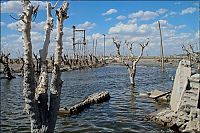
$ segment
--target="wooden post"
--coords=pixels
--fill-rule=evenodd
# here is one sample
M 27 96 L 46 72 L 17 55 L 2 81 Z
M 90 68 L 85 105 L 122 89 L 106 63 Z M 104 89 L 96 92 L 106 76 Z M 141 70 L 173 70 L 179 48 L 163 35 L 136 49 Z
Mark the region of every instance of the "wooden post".
M 160 26 L 160 22 L 158 21 L 159 28 L 160 34 L 160 43 L 161 57 L 161 68 L 163 72 L 164 70 L 164 53 L 163 49 L 162 36 L 161 27 Z

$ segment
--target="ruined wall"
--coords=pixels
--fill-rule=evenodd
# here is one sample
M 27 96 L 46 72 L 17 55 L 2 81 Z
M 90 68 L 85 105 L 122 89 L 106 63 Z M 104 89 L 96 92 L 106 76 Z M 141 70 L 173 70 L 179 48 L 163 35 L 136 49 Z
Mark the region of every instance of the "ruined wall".
M 177 69 L 173 87 L 172 94 L 170 101 L 170 108 L 165 109 L 153 113 L 148 116 L 147 119 L 153 121 L 157 123 L 173 129 L 178 130 L 182 132 L 200 132 L 200 74 L 195 74 L 191 76 L 190 77 L 191 71 L 190 62 L 188 61 L 182 60 L 182 62 L 181 60 Z

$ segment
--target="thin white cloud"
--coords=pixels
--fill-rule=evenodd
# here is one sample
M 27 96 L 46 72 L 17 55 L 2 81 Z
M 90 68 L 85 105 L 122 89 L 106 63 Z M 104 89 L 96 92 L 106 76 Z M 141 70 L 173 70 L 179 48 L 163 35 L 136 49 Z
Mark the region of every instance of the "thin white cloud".
M 91 29 L 97 24 L 87 21 L 82 24 L 80 24 L 76 27 L 84 29 L 88 30 L 86 29 Z
M 102 16 L 109 15 L 119 12 L 115 9 L 110 9 L 104 13 L 102 13 Z
M 126 16 L 125 16 L 119 15 L 121 16 L 117 16 L 116 19 L 121 20 L 125 20 L 126 18 Z
M 186 27 L 186 25 L 179 25 L 174 27 L 176 29 L 181 29 Z
M 198 30 L 195 35 L 195 36 L 198 40 L 200 37 L 200 31 Z
M 14 30 L 18 30 L 16 29 L 20 30 L 22 27 L 23 22 L 21 21 L 17 21 L 12 23 L 11 23 L 7 25 L 7 28 Z M 37 22 L 32 22 L 32 27 L 33 31 L 42 31 L 40 30 L 44 29 L 45 22 L 43 20 L 42 22 L 36 23 Z
M 127 40 L 130 41 L 141 41 L 147 39 L 145 38 L 150 38 L 150 44 L 147 50 L 148 50 L 149 54 L 152 55 L 158 55 L 159 53 L 159 49 L 156 51 L 157 48 L 160 43 L 160 39 L 158 27 L 158 22 L 156 21 L 150 24 L 143 24 L 139 25 L 132 23 L 119 23 L 112 27 L 110 27 L 109 32 L 108 32 L 110 36 L 118 36 L 121 41 Z M 186 27 L 187 26 L 183 24 L 181 25 L 174 25 L 170 24 L 167 20 L 159 20 L 161 24 L 161 28 L 163 37 L 163 43 L 166 50 L 171 48 L 172 47 L 173 47 L 173 51 L 166 51 L 167 56 L 168 55 L 170 54 L 181 53 L 181 46 L 177 44 L 179 44 L 180 40 L 194 40 L 197 35 L 199 32 L 196 33 L 195 36 L 191 33 L 185 32 L 181 32 L 181 33 L 176 29 L 181 29 Z M 136 48 L 136 54 L 138 50 L 139 51 L 140 50 Z
M 113 19 L 111 18 L 106 18 L 105 21 L 111 21 Z
M 137 28 L 137 24 L 129 24 L 119 23 L 117 24 L 113 27 L 110 28 L 108 33 L 111 34 L 126 33 L 130 33 L 136 30 Z
M 22 6 L 20 1 L 8 1 L 6 2 L 2 2 L 1 5 L 1 13 L 20 13 L 22 10 Z
M 103 38 L 103 35 L 99 33 L 95 33 L 91 35 L 92 39 L 99 39 Z
M 166 16 L 162 17 L 165 18 L 172 16 L 172 17 L 176 15 L 177 15 L 177 13 L 173 11 L 170 12 L 164 15 Z
M 134 23 L 136 23 L 137 19 L 135 18 L 133 19 L 128 20 L 128 22 L 129 24 Z
M 5 26 L 5 22 L 0 22 L 1 27 L 4 26 Z
M 169 10 L 162 8 L 160 10 L 159 8 L 156 12 L 159 14 L 163 14 L 167 12 Z
M 129 14 L 128 17 L 134 19 L 132 18 L 137 18 L 141 20 L 149 20 L 153 19 L 158 16 L 158 13 L 149 11 L 145 11 L 141 10 L 140 11 Z
M 182 10 L 180 14 L 180 15 L 191 14 L 195 12 L 196 10 L 197 12 L 197 9 L 193 7 L 189 7 L 187 8 Z
M 20 1 L 8 1 L 6 2 L 2 2 L 1 5 L 1 13 L 16 13 L 18 14 L 22 12 L 22 5 Z M 36 6 L 36 5 L 40 5 L 39 9 L 45 9 L 46 7 L 46 2 L 42 1 L 32 1 L 32 4 Z
M 15 21 L 17 22 L 10 23 L 7 25 L 7 29 L 8 28 L 12 30 L 20 30 L 22 27 L 23 22 L 21 21 Z

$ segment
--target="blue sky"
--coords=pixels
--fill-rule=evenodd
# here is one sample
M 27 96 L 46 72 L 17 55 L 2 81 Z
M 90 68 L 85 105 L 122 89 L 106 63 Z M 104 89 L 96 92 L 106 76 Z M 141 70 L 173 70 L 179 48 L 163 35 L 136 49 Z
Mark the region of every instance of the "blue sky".
M 64 36 L 63 40 L 64 48 L 64 52 L 70 54 L 72 53 L 72 26 L 74 25 L 80 29 L 86 29 L 88 48 L 88 52 L 92 53 L 92 39 L 98 39 L 97 52 L 98 56 L 103 54 L 103 38 L 102 34 L 106 34 L 106 55 L 115 55 L 116 51 L 111 38 L 116 37 L 123 42 L 124 40 L 131 41 L 144 42 L 146 38 L 150 38 L 150 43 L 146 50 L 145 55 L 160 55 L 160 48 L 159 50 L 160 41 L 157 21 L 161 21 L 161 27 L 163 34 L 164 53 L 167 55 L 182 54 L 181 44 L 193 43 L 196 50 L 198 49 L 199 41 L 199 3 L 194 1 L 177 1 L 179 2 L 171 1 L 135 1 L 81 1 L 69 1 L 70 4 L 68 13 L 70 18 L 66 20 L 64 24 Z M 8 16 L 11 14 L 15 16 L 20 13 L 21 9 L 20 1 L 5 1 L 1 3 L 1 49 L 6 52 L 11 51 L 11 56 L 16 57 L 23 55 L 23 50 L 21 38 L 21 32 L 17 31 L 17 21 Z M 46 20 L 46 2 L 38 1 L 33 1 L 34 5 L 40 4 L 40 8 L 35 22 L 33 22 L 32 29 L 32 39 L 34 52 L 37 53 L 40 48 L 42 48 L 44 37 L 44 32 L 43 27 Z M 55 46 L 55 31 L 53 29 L 49 50 L 49 54 L 53 54 Z M 136 56 L 140 50 L 137 43 L 135 43 L 133 50 Z M 127 54 L 126 46 L 122 46 L 122 54 Z M 61 0 L 57 8 L 62 4 Z M 55 16 L 54 10 L 51 15 Z M 54 29 L 56 24 L 54 18 Z M 55 0 L 50 2 L 54 4 Z

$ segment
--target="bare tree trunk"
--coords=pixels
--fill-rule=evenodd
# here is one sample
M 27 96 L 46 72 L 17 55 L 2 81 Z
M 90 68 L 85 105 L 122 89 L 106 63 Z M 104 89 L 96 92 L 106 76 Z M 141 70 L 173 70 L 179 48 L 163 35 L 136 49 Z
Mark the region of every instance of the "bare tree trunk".
M 47 62 L 46 60 L 48 52 L 48 48 L 50 41 L 50 35 L 53 28 L 53 19 L 51 13 L 51 11 L 53 8 L 50 3 L 47 2 L 47 18 L 45 26 L 45 35 L 46 35 L 43 47 L 40 51 L 39 49 L 40 59 L 40 66 L 41 64 L 40 70 L 40 74 L 38 82 L 38 85 L 36 89 L 36 100 L 38 100 L 38 107 L 41 121 L 42 127 L 42 131 L 45 132 L 47 131 L 48 127 L 48 92 L 47 94 L 48 88 L 48 75 Z M 37 58 L 36 55 L 35 57 Z
M 37 101 L 35 101 L 35 90 L 36 84 L 34 76 L 34 70 L 32 58 L 32 48 L 30 30 L 31 32 L 31 24 L 34 7 L 30 3 L 30 1 L 22 1 L 23 9 L 22 15 L 21 16 L 23 23 L 22 31 L 22 35 L 24 47 L 24 88 L 23 92 L 25 99 L 25 110 L 30 117 L 31 125 L 31 132 L 38 132 L 38 128 L 39 130 L 41 127 L 41 122 L 39 118 L 39 114 L 38 110 Z
M 60 99 L 61 89 L 63 81 L 61 79 L 61 73 L 60 68 L 61 64 L 62 52 L 62 46 L 63 46 L 62 42 L 63 30 L 63 26 L 64 20 L 68 18 L 67 13 L 68 8 L 69 4 L 65 1 L 64 0 L 62 7 L 58 10 L 56 11 L 57 23 L 56 27 L 57 31 L 56 43 L 55 60 L 54 67 L 52 72 L 52 76 L 50 92 L 50 100 L 49 115 L 49 119 L 48 132 L 54 132 L 54 130 L 57 118 L 57 114 L 60 106 Z
M 34 15 L 39 6 L 35 7 L 31 4 L 29 0 L 22 0 L 23 10 L 22 14 L 19 19 L 23 21 L 22 34 L 24 46 L 24 88 L 23 92 L 25 97 L 25 110 L 29 115 L 31 123 L 31 132 L 36 133 L 42 133 L 46 132 L 53 133 L 54 131 L 56 121 L 57 117 L 57 112 L 59 108 L 60 100 L 60 92 L 62 85 L 62 81 L 60 78 L 61 73 L 60 70 L 62 50 L 62 39 L 63 31 L 62 33 L 64 19 L 68 18 L 67 13 L 68 7 L 68 3 L 65 1 L 59 11 L 56 11 L 57 15 L 57 43 L 55 55 L 55 63 L 52 75 L 52 79 L 50 93 L 50 105 L 48 110 L 48 96 L 47 92 L 48 88 L 48 81 L 47 64 L 46 59 L 48 52 L 48 48 L 50 41 L 50 34 L 53 27 L 53 19 L 51 15 L 51 9 L 55 8 L 53 6 L 52 8 L 50 3 L 47 3 L 47 22 L 45 26 L 46 32 L 46 36 L 43 48 L 39 51 L 41 59 L 41 72 L 39 78 L 37 88 L 34 73 L 34 69 L 32 57 L 32 50 L 31 37 L 30 33 L 31 31 L 31 27 L 32 15 Z
M 164 70 L 164 53 L 163 48 L 162 35 L 160 24 L 159 20 L 158 22 L 160 34 L 160 42 L 161 56 L 161 68 L 163 72 Z
M 129 42 L 125 41 L 125 45 L 126 45 L 130 53 L 131 59 L 131 64 L 132 62 L 131 66 L 121 58 L 120 58 L 124 64 L 127 68 L 128 69 L 129 77 L 131 85 L 132 86 L 136 85 L 135 84 L 135 80 L 134 82 L 136 72 L 136 68 L 137 64 L 141 58 L 143 54 L 144 48 L 148 45 L 149 41 L 146 41 L 148 42 L 144 44 L 140 44 L 141 48 L 141 50 L 140 54 L 135 61 L 134 58 L 132 50 L 132 46 L 133 42 Z M 121 55 L 120 52 L 121 41 L 117 41 L 117 40 L 113 38 L 113 44 L 114 42 L 117 49 L 118 55 L 119 56 Z

